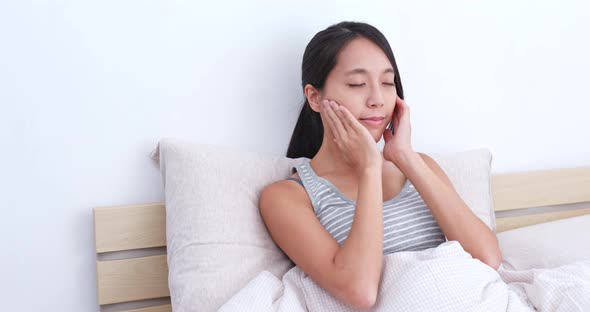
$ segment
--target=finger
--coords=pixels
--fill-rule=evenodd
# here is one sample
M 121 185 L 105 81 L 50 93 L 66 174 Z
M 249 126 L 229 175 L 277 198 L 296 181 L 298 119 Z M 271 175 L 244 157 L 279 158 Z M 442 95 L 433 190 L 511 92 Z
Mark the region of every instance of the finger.
M 395 102 L 400 106 L 395 109 L 394 119 L 395 121 L 395 126 L 398 128 L 402 127 L 405 128 L 409 128 L 410 126 L 410 110 L 409 105 L 402 99 L 400 99 Z
M 327 114 L 329 118 L 331 121 L 333 129 L 333 133 L 336 139 L 344 139 L 347 137 L 347 133 L 342 124 L 342 123 L 339 118 L 336 114 L 333 107 L 330 102 L 326 107 Z
M 393 125 L 394 131 L 397 130 L 396 127 L 399 127 L 401 116 L 400 112 L 401 110 L 401 109 L 396 111 L 393 117 Z
M 347 108 L 343 106 L 340 106 L 340 109 L 342 116 L 343 123 L 345 123 L 348 129 L 356 131 L 358 131 L 362 126 Z
M 405 109 L 404 104 L 402 100 L 398 98 L 400 100 L 397 100 L 394 109 L 392 116 L 392 120 L 394 121 L 394 125 L 397 122 L 399 122 L 399 120 L 404 113 Z
M 387 142 L 392 139 L 393 135 L 391 132 L 392 131 L 387 130 L 385 132 L 384 130 L 383 137 L 384 141 Z
M 399 105 L 401 106 L 402 110 L 400 111 L 400 115 L 402 115 L 401 113 L 409 112 L 409 107 L 405 100 L 401 99 L 398 95 L 396 101 L 396 106 Z
M 347 110 L 344 106 L 340 105 L 334 101 L 331 101 L 332 106 L 336 115 L 339 119 L 342 124 L 343 127 L 347 132 L 351 130 L 351 128 L 347 121 L 345 113 L 343 110 Z
M 396 98 L 396 104 L 398 104 L 400 102 L 404 102 L 404 100 L 403 99 L 398 96 L 400 95 L 397 95 Z
M 396 104 L 394 108 L 394 112 L 398 112 L 403 111 L 404 105 L 404 101 L 398 95 L 396 99 Z
M 332 119 L 329 115 L 328 110 L 328 100 L 323 100 L 320 106 L 320 112 L 325 122 L 333 135 L 333 136 L 337 136 L 336 129 L 334 126 Z

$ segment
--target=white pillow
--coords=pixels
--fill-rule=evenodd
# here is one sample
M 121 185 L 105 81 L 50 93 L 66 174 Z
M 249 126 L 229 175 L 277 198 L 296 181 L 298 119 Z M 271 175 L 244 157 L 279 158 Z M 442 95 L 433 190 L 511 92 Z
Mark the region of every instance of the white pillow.
M 497 235 L 503 258 L 503 266 L 514 270 L 545 269 L 553 268 L 580 260 L 590 260 L 590 250 L 587 246 L 590 239 L 590 214 L 576 217 L 559 220 L 515 229 L 499 233 Z
M 172 307 L 175 312 L 192 311 L 215 311 L 260 271 L 268 270 L 280 278 L 293 264 L 272 240 L 265 227 L 258 210 L 258 195 L 266 185 L 289 176 L 289 171 L 294 161 L 285 157 L 239 151 L 208 145 L 194 144 L 171 139 L 164 139 L 159 142 L 159 149 L 153 153 L 159 156 L 165 191 L 167 254 L 169 273 L 169 284 Z
M 492 155 L 489 149 L 485 148 L 479 148 L 460 152 L 448 153 L 435 153 L 429 154 L 439 165 L 447 175 L 459 195 L 467 205 L 492 231 L 496 231 L 495 215 L 493 206 L 491 184 L 491 171 Z
M 258 212 L 258 195 L 267 184 L 289 177 L 292 165 L 300 160 L 260 153 L 245 152 L 226 148 L 168 139 L 161 140 L 153 154 L 154 159 L 159 159 L 165 190 L 167 249 L 169 273 L 169 283 L 172 305 L 174 312 L 191 311 L 215 311 L 260 271 L 269 270 L 280 279 L 293 264 L 275 244 L 270 237 Z M 491 154 L 484 149 L 451 154 L 431 155 L 449 175 L 459 194 L 467 199 L 478 215 L 489 225 L 490 210 L 489 193 L 489 174 Z

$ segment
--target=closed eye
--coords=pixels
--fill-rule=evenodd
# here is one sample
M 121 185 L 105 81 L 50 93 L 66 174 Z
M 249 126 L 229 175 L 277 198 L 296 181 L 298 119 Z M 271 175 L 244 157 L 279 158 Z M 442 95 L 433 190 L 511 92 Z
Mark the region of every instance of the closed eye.
M 348 84 L 349 87 L 361 87 L 365 85 L 365 83 L 360 83 L 362 84 Z
M 360 84 L 348 84 L 349 87 L 361 87 L 367 85 L 364 83 Z M 393 86 L 396 84 L 392 83 L 382 83 L 385 85 L 389 86 Z

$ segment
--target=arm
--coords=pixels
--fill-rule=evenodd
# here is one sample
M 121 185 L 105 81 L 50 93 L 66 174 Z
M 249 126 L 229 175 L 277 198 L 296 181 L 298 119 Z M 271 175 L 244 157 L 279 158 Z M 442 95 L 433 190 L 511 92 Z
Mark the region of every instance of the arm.
M 262 217 L 273 239 L 292 261 L 296 264 L 320 286 L 342 301 L 357 308 L 365 309 L 374 305 L 381 275 L 383 242 L 381 169 L 366 170 L 359 178 L 359 185 L 357 205 L 351 229 L 342 248 L 322 226 L 314 213 L 306 193 L 300 186 L 290 182 L 282 181 L 269 186 L 261 193 L 259 206 Z
M 394 162 L 411 181 L 430 209 L 435 219 L 448 239 L 459 241 L 463 248 L 473 256 L 496 270 L 501 263 L 502 258 L 497 239 L 495 235 L 471 210 L 458 195 L 445 173 L 431 157 L 411 150 L 397 152 L 394 157 Z
M 371 307 L 375 302 L 378 290 L 378 285 L 381 277 L 383 250 L 383 212 L 382 177 L 382 170 L 381 167 L 367 170 L 361 174 L 360 179 L 354 218 L 350 232 L 344 244 L 337 252 L 334 258 L 334 264 L 341 270 L 358 274 L 357 278 L 364 300 L 362 306 Z

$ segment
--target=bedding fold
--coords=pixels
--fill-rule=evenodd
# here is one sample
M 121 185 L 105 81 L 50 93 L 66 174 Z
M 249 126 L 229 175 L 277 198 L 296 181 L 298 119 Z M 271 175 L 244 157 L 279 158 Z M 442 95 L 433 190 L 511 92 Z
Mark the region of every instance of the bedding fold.
M 513 270 L 502 267 L 497 271 L 465 252 L 458 241 L 448 241 L 435 248 L 420 251 L 400 252 L 384 256 L 383 272 L 376 303 L 370 311 L 521 311 L 590 311 L 590 261 L 580 261 L 550 269 Z M 223 312 L 236 311 L 271 311 L 275 312 L 296 311 L 359 311 L 335 298 L 318 285 L 296 265 L 280 279 L 268 271 L 262 271 L 218 310 Z

